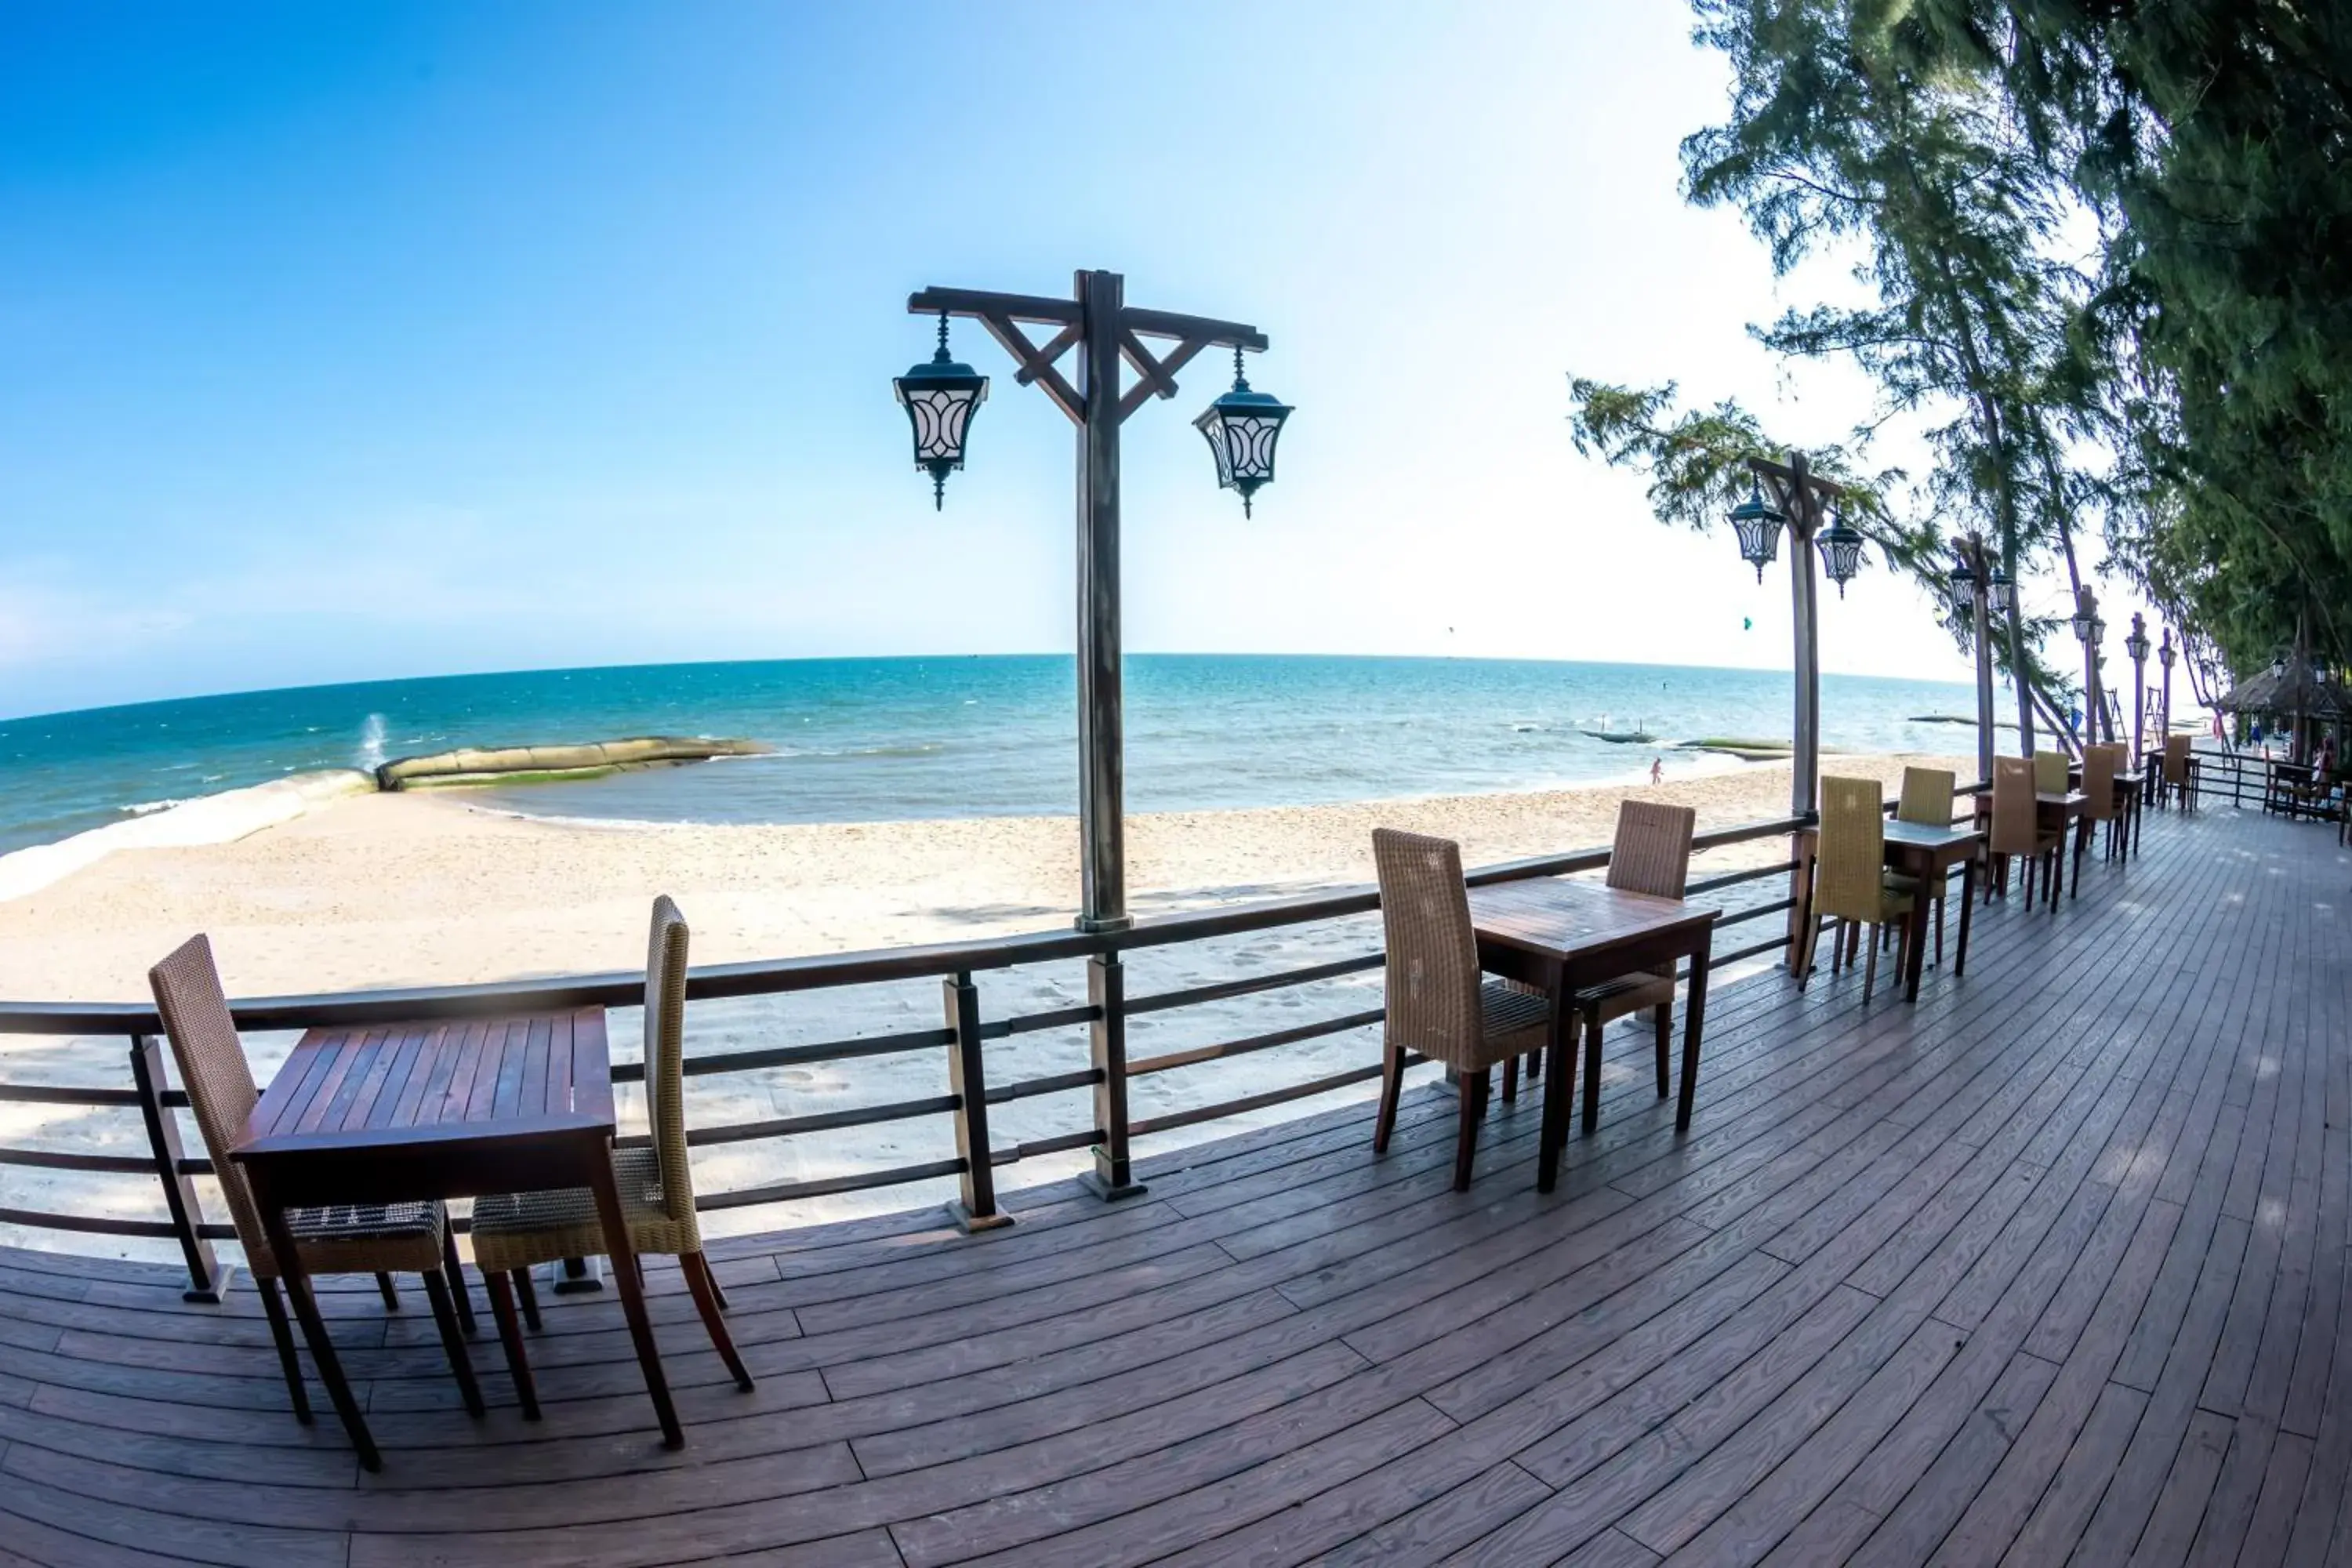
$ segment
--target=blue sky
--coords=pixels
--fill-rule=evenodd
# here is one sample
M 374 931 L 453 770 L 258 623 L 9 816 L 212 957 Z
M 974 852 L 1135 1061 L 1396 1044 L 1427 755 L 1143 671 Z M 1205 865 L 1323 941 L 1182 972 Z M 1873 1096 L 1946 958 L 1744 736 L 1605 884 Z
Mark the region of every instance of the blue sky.
M 887 384 L 929 342 L 903 297 L 928 283 L 1062 293 L 1082 266 L 1125 271 L 1130 302 L 1255 321 L 1274 339 L 1252 381 L 1297 405 L 1276 481 L 1245 523 L 1188 421 L 1223 384 L 1207 363 L 1125 427 L 1129 638 L 1131 648 L 1447 653 L 1779 665 L 1788 658 L 1785 577 L 1757 586 L 1727 541 L 1675 534 L 1648 519 L 1636 481 L 1575 457 L 1564 420 L 1569 370 L 1755 399 L 1799 435 L 1835 437 L 1868 405 L 1849 372 L 1786 373 L 1743 330 L 1823 284 L 1775 281 L 1734 216 L 1688 211 L 1675 194 L 1677 139 L 1721 111 L 1724 75 L 1674 5 L 534 5 L 10 7 L 0 24 L 0 714 L 309 681 L 573 664 L 852 653 L 1066 649 L 1072 643 L 1070 429 L 978 331 L 959 330 L 957 350 L 998 379 L 938 515 Z M 1918 595 L 1870 574 L 1828 616 L 1829 668 L 1965 678 Z

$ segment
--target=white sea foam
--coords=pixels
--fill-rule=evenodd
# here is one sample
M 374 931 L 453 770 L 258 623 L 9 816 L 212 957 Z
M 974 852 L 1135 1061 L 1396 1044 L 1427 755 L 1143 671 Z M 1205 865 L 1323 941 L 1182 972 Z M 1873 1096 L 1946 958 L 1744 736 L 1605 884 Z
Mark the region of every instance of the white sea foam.
M 375 789 L 373 776 L 355 770 L 330 770 L 299 774 L 254 786 L 192 798 L 128 807 L 130 818 L 56 841 L 0 855 L 0 901 L 22 897 L 48 886 L 120 849 L 184 847 L 231 842 L 301 816 L 322 802 Z

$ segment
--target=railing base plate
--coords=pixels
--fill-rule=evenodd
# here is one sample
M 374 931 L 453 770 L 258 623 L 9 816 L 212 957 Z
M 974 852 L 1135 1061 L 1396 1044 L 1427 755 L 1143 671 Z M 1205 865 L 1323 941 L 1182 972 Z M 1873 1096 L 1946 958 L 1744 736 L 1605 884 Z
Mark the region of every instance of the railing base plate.
M 1009 1226 L 1014 1223 L 1013 1215 L 1001 1211 L 988 1215 L 975 1215 L 959 1200 L 950 1200 L 945 1206 L 948 1215 L 961 1231 L 968 1235 Z
M 1081 1173 L 1080 1179 L 1089 1191 L 1105 1202 L 1117 1202 L 1141 1196 L 1148 1192 L 1147 1184 L 1132 1181 L 1122 1184 L 1114 1184 L 1097 1172 Z
M 222 1265 L 212 1287 L 208 1289 L 191 1288 L 183 1291 L 183 1301 L 190 1304 L 220 1305 L 226 1297 L 236 1271 L 235 1266 Z
M 574 1294 L 600 1292 L 604 1289 L 604 1268 L 601 1256 L 579 1259 L 566 1259 L 555 1266 L 551 1290 L 557 1294 Z

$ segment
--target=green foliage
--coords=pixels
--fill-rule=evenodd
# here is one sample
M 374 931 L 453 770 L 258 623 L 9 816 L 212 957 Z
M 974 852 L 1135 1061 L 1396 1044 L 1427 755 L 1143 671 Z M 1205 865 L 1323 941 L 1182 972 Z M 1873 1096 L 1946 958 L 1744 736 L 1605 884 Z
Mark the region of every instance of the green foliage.
M 1937 7 L 1943 29 L 2002 40 L 1999 58 L 2012 114 L 2053 168 L 2069 176 L 2106 218 L 2105 271 L 2093 319 L 2107 358 L 2102 401 L 2112 440 L 2125 460 L 2108 518 L 2111 547 L 2164 605 L 2241 669 L 2264 663 L 2302 631 L 2328 661 L 2352 663 L 2352 14 L 2343 5 L 2242 0 L 1946 0 Z

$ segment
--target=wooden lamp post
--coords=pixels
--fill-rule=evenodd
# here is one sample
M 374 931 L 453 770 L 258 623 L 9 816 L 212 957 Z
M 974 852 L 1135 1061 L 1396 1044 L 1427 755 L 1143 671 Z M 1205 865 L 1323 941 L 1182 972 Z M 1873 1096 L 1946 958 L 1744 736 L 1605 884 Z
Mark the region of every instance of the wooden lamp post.
M 2131 629 L 2126 639 L 2126 649 L 2134 666 L 2134 712 L 2132 732 L 2132 768 L 2141 767 L 2145 753 L 2145 665 L 2150 650 L 2150 644 L 2146 635 L 2144 616 L 2136 610 L 2132 617 Z
M 1127 307 L 1119 273 L 1080 269 L 1069 300 L 935 287 L 909 296 L 908 312 L 940 317 L 942 336 L 937 358 L 899 379 L 898 391 L 914 429 L 916 466 L 933 475 L 936 500 L 947 473 L 960 468 L 971 416 L 985 395 L 985 380 L 947 358 L 945 331 L 950 318 L 976 319 L 1016 363 L 1015 382 L 1038 385 L 1076 428 L 1077 660 L 1082 900 L 1076 926 L 1087 933 L 1118 931 L 1133 924 L 1125 899 L 1120 574 L 1120 426 L 1149 400 L 1176 395 L 1175 374 L 1207 348 L 1231 348 L 1235 353 L 1235 385 L 1195 421 L 1215 456 L 1219 485 L 1240 493 L 1246 511 L 1255 491 L 1273 479 L 1276 441 L 1291 408 L 1249 388 L 1240 375 L 1240 354 L 1266 349 L 1267 339 L 1249 324 Z M 1112 1144 L 1096 1146 L 1095 1185 L 1108 1197 L 1141 1192 L 1131 1180 L 1126 1139 L 1123 968 L 1116 952 L 1089 959 L 1089 995 L 1099 1013 L 1093 1030 L 1097 1126 L 1111 1131 Z M 1074 347 L 1077 352 L 1075 384 L 1055 366 Z M 1024 331 L 1032 324 L 1052 330 L 1041 346 Z M 1135 379 L 1122 390 L 1122 358 Z M 1156 353 L 1148 342 L 1174 344 Z
M 1730 517 L 1744 559 L 1756 567 L 1760 584 L 1764 568 L 1777 557 L 1780 532 L 1785 524 L 1795 540 L 1792 560 L 1793 675 L 1791 816 L 1807 817 L 1817 810 L 1820 752 L 1817 597 L 1813 568 L 1817 547 L 1826 572 L 1842 592 L 1858 568 L 1863 536 L 1841 521 L 1823 527 L 1831 504 L 1843 496 L 1843 488 L 1811 474 L 1806 455 L 1792 451 L 1784 464 L 1759 458 L 1748 459 L 1754 478 L 1749 500 L 1734 508 Z M 1807 837 L 1793 837 L 1788 963 L 1791 969 L 1801 967 L 1811 932 L 1802 929 L 1811 868 Z
M 2163 630 L 2158 652 L 2160 666 L 2159 718 L 2159 742 L 2168 741 L 2171 732 L 2170 708 L 2171 676 L 2177 654 L 2168 624 Z
M 1752 490 L 1750 500 L 1735 508 L 1731 518 L 1744 558 L 1756 567 L 1760 583 L 1764 567 L 1777 556 L 1780 530 L 1785 523 L 1795 542 L 1791 565 L 1795 685 L 1792 743 L 1791 814 L 1801 816 L 1815 810 L 1819 771 L 1819 696 L 1817 597 L 1813 570 L 1817 544 L 1826 571 L 1842 593 L 1859 567 L 1862 536 L 1841 521 L 1823 528 L 1831 504 L 1844 495 L 1843 488 L 1811 473 L 1806 455 L 1795 451 L 1784 465 L 1758 457 L 1748 460 L 1758 485 L 1771 490 L 1769 504 L 1759 488 Z
M 1990 555 L 1981 535 L 1971 532 L 1955 546 L 1956 559 L 1950 576 L 1956 606 L 1965 595 L 1965 607 L 1972 616 L 1977 703 L 1978 759 L 1980 781 L 1990 784 L 1995 751 L 1994 675 L 1990 639 L 1990 596 L 2001 576 L 1998 561 Z

